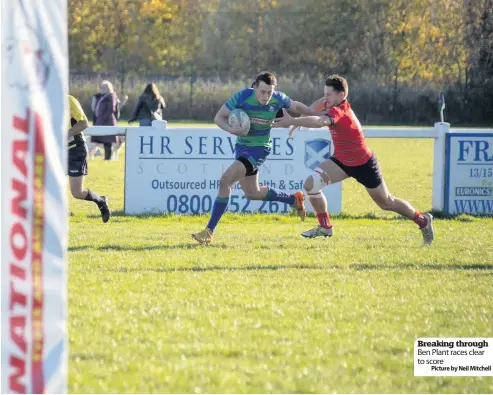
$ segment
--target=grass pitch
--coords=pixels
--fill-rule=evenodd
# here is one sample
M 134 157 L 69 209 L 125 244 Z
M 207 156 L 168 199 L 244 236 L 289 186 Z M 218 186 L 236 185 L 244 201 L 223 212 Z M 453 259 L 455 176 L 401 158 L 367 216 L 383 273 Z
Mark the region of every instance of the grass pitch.
M 226 215 L 218 228 L 214 245 L 206 247 L 195 245 L 189 234 L 204 227 L 208 217 L 123 217 L 123 158 L 117 162 L 91 161 L 86 185 L 99 193 L 109 195 L 114 216 L 108 224 L 102 224 L 95 205 L 70 199 L 69 284 L 69 334 L 70 340 L 69 391 L 80 393 L 201 393 L 205 392 L 290 393 L 489 393 L 493 387 L 493 377 L 413 377 L 413 343 L 417 337 L 493 337 L 493 219 L 464 216 L 436 221 L 436 241 L 430 248 L 423 248 L 418 228 L 409 221 L 379 210 L 360 186 L 350 179 L 343 184 L 343 214 L 334 217 L 335 235 L 332 239 L 303 240 L 298 234 L 317 223 L 314 217 L 301 224 L 295 216 Z M 372 139 L 368 141 L 380 159 L 383 174 L 391 191 L 426 212 L 431 206 L 432 164 L 432 141 L 422 140 Z

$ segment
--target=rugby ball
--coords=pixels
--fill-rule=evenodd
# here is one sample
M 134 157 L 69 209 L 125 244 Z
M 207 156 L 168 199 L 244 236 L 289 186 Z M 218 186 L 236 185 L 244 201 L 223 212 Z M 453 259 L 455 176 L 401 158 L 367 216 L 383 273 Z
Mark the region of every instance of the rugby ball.
M 243 129 L 245 133 L 239 134 L 242 136 L 246 136 L 248 133 L 250 129 L 250 119 L 246 112 L 240 109 L 235 109 L 231 111 L 230 112 L 228 118 L 228 124 L 233 127 L 238 127 Z

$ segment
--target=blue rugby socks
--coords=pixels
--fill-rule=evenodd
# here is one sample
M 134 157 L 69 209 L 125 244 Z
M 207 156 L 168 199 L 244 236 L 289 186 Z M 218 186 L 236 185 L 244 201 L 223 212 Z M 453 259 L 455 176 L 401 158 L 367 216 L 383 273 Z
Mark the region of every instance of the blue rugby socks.
M 276 201 L 289 204 L 290 205 L 294 205 L 295 203 L 295 198 L 294 194 L 289 194 L 269 187 L 268 191 L 264 199 L 262 200 L 267 201 Z
M 210 219 L 207 228 L 213 233 L 220 219 L 225 212 L 227 208 L 229 200 L 229 197 L 217 197 L 215 201 L 214 202 Z

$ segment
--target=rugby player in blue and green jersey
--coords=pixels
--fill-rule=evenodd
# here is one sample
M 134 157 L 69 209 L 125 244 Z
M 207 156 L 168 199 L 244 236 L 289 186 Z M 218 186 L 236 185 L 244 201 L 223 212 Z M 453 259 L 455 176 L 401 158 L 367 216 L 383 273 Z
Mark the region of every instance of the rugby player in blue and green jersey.
M 289 204 L 297 210 L 299 216 L 303 221 L 306 213 L 303 192 L 299 191 L 292 194 L 269 187 L 259 185 L 259 169 L 270 153 L 272 144 L 271 133 L 271 126 L 278 112 L 283 109 L 290 110 L 302 115 L 320 115 L 321 113 L 299 102 L 291 100 L 288 96 L 281 92 L 275 90 L 277 83 L 275 75 L 269 72 L 261 72 L 256 78 L 251 88 L 242 90 L 233 95 L 220 109 L 216 115 L 214 120 L 217 126 L 230 133 L 237 136 L 235 151 L 235 160 L 221 176 L 218 194 L 213 206 L 210 219 L 205 229 L 191 236 L 200 243 L 205 244 L 212 242 L 215 229 L 220 219 L 227 209 L 233 185 L 238 182 L 243 190 L 247 199 L 252 200 L 275 201 Z M 244 131 L 239 127 L 231 127 L 228 122 L 228 115 L 235 109 L 240 109 L 246 112 L 250 119 L 250 128 L 247 135 L 242 136 Z

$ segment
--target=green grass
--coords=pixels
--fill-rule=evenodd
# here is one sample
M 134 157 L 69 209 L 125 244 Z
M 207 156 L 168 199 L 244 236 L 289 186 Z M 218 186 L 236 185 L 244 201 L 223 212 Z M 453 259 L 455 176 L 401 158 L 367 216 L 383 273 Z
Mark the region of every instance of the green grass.
M 429 248 L 422 248 L 420 234 L 413 223 L 376 209 L 362 188 L 351 180 L 343 184 L 343 213 L 334 218 L 336 235 L 329 240 L 303 240 L 298 235 L 316 222 L 312 217 L 302 224 L 293 216 L 227 215 L 219 226 L 214 245 L 206 247 L 194 245 L 189 234 L 204 227 L 207 216 L 182 217 L 172 216 L 131 217 L 123 215 L 123 159 L 117 162 L 91 161 L 87 186 L 110 196 L 115 216 L 104 226 L 94 205 L 71 199 L 69 258 L 69 334 L 70 338 L 69 391 L 79 393 L 193 393 L 214 392 L 281 393 L 491 393 L 492 377 L 413 377 L 413 343 L 417 337 L 492 337 L 493 322 L 492 288 L 493 284 L 493 219 L 464 216 L 436 221 L 437 241 Z M 425 211 L 431 207 L 432 141 L 370 139 L 370 144 L 378 154 L 390 190 Z

